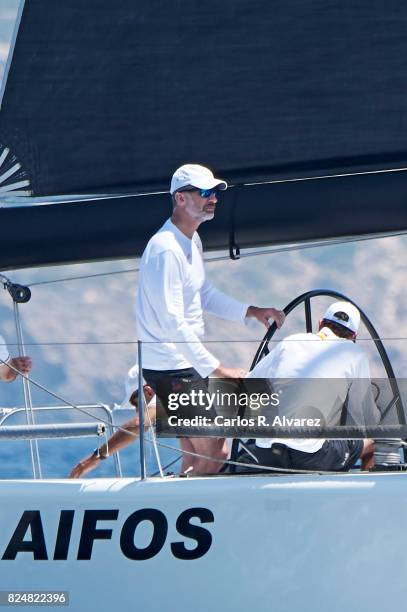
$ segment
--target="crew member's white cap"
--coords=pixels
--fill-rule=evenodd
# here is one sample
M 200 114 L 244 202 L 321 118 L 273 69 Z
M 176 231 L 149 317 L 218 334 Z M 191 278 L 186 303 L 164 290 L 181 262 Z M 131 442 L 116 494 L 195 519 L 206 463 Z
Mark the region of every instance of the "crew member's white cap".
M 201 189 L 212 189 L 217 187 L 221 190 L 227 190 L 227 183 L 223 180 L 216 178 L 210 170 L 203 166 L 195 164 L 185 164 L 177 169 L 174 173 L 171 180 L 170 193 L 172 194 L 183 187 L 191 185 L 192 186 Z
M 125 381 L 125 401 L 129 402 L 129 400 L 133 392 L 137 391 L 139 387 L 139 367 L 137 363 L 128 371 Z M 144 379 L 143 382 L 144 384 Z
M 134 406 L 131 405 L 129 400 L 132 394 L 139 389 L 139 367 L 137 363 L 128 371 L 125 381 L 125 396 L 121 404 L 121 408 L 130 408 L 134 409 Z M 155 404 L 155 395 L 151 402 Z M 145 383 L 144 378 L 143 380 L 143 386 Z
M 358 331 L 360 320 L 360 314 L 358 309 L 350 302 L 341 301 L 331 304 L 322 318 L 336 323 L 346 328 L 355 333 Z

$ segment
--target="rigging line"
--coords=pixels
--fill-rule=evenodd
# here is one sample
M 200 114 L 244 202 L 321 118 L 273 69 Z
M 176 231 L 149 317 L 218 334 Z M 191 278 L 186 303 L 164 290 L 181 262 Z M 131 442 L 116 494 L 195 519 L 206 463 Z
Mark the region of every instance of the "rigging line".
M 323 240 L 301 244 L 295 244 L 283 247 L 269 247 L 262 249 L 241 254 L 240 259 L 264 255 L 271 255 L 285 252 L 298 251 L 328 246 L 332 246 L 371 240 L 375 240 L 392 237 L 398 237 L 406 235 L 407 231 L 401 231 L 399 232 L 390 232 L 382 234 L 374 234 L 367 236 L 358 236 Z M 139 267 L 122 270 L 69 277 L 34 282 L 27 285 L 29 287 L 39 286 L 65 282 L 103 277 L 129 273 L 136 273 L 140 271 Z M 207 263 L 226 261 L 230 259 L 230 255 L 221 255 L 213 257 L 205 257 L 204 260 Z M 7 278 L 1 274 L 0 278 Z
M 137 340 L 132 341 L 94 341 L 50 342 L 25 343 L 25 347 L 38 347 L 49 346 L 51 347 L 66 346 L 124 346 L 137 344 Z M 238 340 L 223 339 L 211 340 L 209 339 L 204 341 L 203 344 L 240 344 L 244 345 L 258 343 L 262 342 L 264 338 L 260 337 L 261 338 Z M 407 337 L 390 337 L 382 336 L 380 337 L 368 337 L 370 338 L 357 337 L 357 342 L 393 341 L 406 341 Z M 202 344 L 198 341 L 193 342 L 185 341 L 175 341 L 168 339 L 164 341 L 144 341 L 142 345 L 151 344 L 171 343 L 178 344 Z M 269 339 L 267 343 L 276 344 L 283 342 L 297 342 L 299 339 L 287 337 L 281 339 L 273 338 Z M 18 346 L 18 343 L 0 343 L 1 347 L 11 347 Z M 332 338 L 329 342 L 341 342 L 341 338 Z M 303 341 L 312 342 L 320 341 L 317 339 L 311 338 Z
M 336 178 L 345 178 L 355 176 L 364 176 L 380 174 L 396 173 L 406 171 L 406 167 L 400 168 L 385 168 L 377 170 L 363 170 L 355 172 L 346 172 L 333 174 L 312 176 L 301 176 L 297 177 L 244 182 L 230 183 L 229 188 L 240 187 L 247 187 L 263 185 L 282 184 L 295 182 L 308 181 L 324 180 Z M 85 202 L 94 203 L 92 202 L 108 199 L 120 199 L 132 197 L 139 197 L 163 195 L 170 195 L 169 190 L 152 190 L 143 192 L 137 191 L 128 191 L 124 193 L 99 194 L 85 195 L 77 197 L 61 196 L 56 196 L 54 201 L 57 203 L 68 203 Z M 53 204 L 53 196 L 43 198 L 37 197 L 38 202 L 33 206 Z
M 240 258 L 245 258 L 263 255 L 271 255 L 285 252 L 298 251 L 327 246 L 332 246 L 371 240 L 377 240 L 385 238 L 402 236 L 407 235 L 407 231 L 402 231 L 398 232 L 391 232 L 383 234 L 374 234 L 367 236 L 360 236 L 341 238 L 329 240 L 322 240 L 317 242 L 313 242 L 301 244 L 296 244 L 283 247 L 271 248 L 270 247 L 246 253 L 240 253 Z M 205 258 L 205 263 L 224 261 L 231 259 L 229 255 L 225 255 Z
M 392 168 L 377 170 L 370 170 L 355 172 L 351 172 L 316 176 L 300 177 L 285 179 L 276 179 L 267 181 L 251 182 L 241 184 L 243 187 L 250 186 L 286 183 L 306 181 L 319 180 L 357 176 L 365 176 L 369 175 L 402 172 L 407 170 L 404 166 L 403 168 Z M 238 184 L 234 185 L 230 185 L 230 187 L 241 186 Z
M 40 281 L 31 283 L 26 286 L 31 287 L 45 285 L 52 284 L 61 282 L 65 282 L 77 280 L 87 279 L 99 277 L 116 275 L 139 271 L 139 268 L 130 268 L 125 270 L 119 270 L 108 272 L 91 274 L 87 275 L 82 275 L 49 280 L 47 281 Z
M 350 242 L 357 241 L 359 238 L 348 238 L 346 239 L 335 239 L 324 241 L 308 243 L 303 245 L 297 244 L 279 248 L 272 248 L 270 247 L 251 252 L 241 254 L 241 258 L 278 253 L 289 251 L 301 250 L 313 248 L 320 246 L 328 246 Z M 75 276 L 34 282 L 27 285 L 29 287 L 39 286 L 71 281 L 95 278 L 135 272 L 139 272 L 140 268 L 128 268 L 130 269 L 113 271 L 109 272 Z M 204 258 L 205 263 L 224 261 L 230 259 L 230 255 L 222 255 L 220 256 Z M 0 278 L 3 278 L 10 282 L 6 277 L 0 274 Z M 373 239 L 376 237 L 373 236 L 365 239 Z M 388 237 L 385 235 L 379 235 L 378 237 Z M 404 235 L 405 232 L 394 235 Z
M 363 170 L 355 172 L 346 172 L 313 176 L 299 176 L 291 178 L 285 178 L 243 182 L 231 183 L 228 188 L 241 187 L 246 187 L 266 185 L 281 184 L 306 181 L 316 181 L 351 177 L 356 176 L 363 176 L 404 172 L 407 170 L 405 167 L 397 168 L 385 168 L 377 170 Z M 35 203 L 30 206 L 51 205 L 55 203 L 67 203 L 88 202 L 91 204 L 96 201 L 139 197 L 163 195 L 170 195 L 168 190 L 152 190 L 143 192 L 137 191 L 130 191 L 123 193 L 80 195 L 79 197 L 61 196 L 37 197 Z

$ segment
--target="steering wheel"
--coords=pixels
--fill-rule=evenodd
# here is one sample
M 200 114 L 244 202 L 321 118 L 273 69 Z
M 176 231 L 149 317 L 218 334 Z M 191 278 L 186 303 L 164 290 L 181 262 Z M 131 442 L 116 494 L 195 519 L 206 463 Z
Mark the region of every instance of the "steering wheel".
M 359 310 L 362 321 L 366 327 L 376 347 L 388 377 L 393 396 L 389 403 L 381 413 L 382 419 L 395 404 L 400 425 L 406 425 L 405 415 L 400 392 L 392 366 L 386 351 L 377 331 L 367 316 L 357 304 L 346 296 L 338 292 L 327 289 L 317 289 L 305 293 L 292 300 L 283 310 L 286 316 L 287 316 L 296 308 L 302 304 L 304 305 L 305 327 L 307 333 L 312 333 L 312 322 L 311 299 L 322 296 L 331 297 L 341 301 L 346 301 L 351 303 Z M 257 350 L 250 368 L 251 371 L 261 360 L 265 356 L 270 352 L 269 347 L 269 343 L 277 330 L 276 322 L 274 322 L 267 331 Z M 236 462 L 239 446 L 239 440 L 235 439 L 232 444 L 231 459 Z M 230 471 L 235 472 L 237 467 L 232 465 Z

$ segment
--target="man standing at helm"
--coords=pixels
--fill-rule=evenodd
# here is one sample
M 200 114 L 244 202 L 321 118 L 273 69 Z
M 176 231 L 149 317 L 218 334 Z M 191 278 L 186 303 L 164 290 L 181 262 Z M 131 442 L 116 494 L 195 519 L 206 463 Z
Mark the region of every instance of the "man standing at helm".
M 243 322 L 246 317 L 253 317 L 268 327 L 270 317 L 280 327 L 284 320 L 284 313 L 274 308 L 260 308 L 242 303 L 218 290 L 206 279 L 202 253 L 202 245 L 197 230 L 202 222 L 213 220 L 221 192 L 227 189 L 227 182 L 215 177 L 209 169 L 199 165 L 187 164 L 177 169 L 172 178 L 170 190 L 173 207 L 172 216 L 150 240 L 142 256 L 137 297 L 137 319 L 138 337 L 143 343 L 143 374 L 147 383 L 154 389 L 164 381 L 168 389 L 177 389 L 181 385 L 187 383 L 195 389 L 207 389 L 208 376 L 239 379 L 245 376 L 245 371 L 225 366 L 203 345 L 204 331 L 203 310 L 225 319 Z M 181 438 L 180 443 L 182 450 L 224 460 L 228 453 L 224 438 Z M 222 464 L 184 453 L 182 471 L 193 468 L 193 475 L 217 472 Z

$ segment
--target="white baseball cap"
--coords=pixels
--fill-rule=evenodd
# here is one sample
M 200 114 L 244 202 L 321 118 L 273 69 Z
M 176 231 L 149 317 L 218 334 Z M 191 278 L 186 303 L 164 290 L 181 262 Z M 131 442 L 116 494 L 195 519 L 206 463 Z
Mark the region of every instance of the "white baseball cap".
M 350 302 L 341 301 L 331 304 L 322 318 L 336 323 L 346 328 L 355 333 L 357 333 L 360 322 L 360 314 L 358 309 Z
M 228 185 L 225 181 L 214 177 L 212 171 L 203 166 L 195 164 L 185 164 L 177 169 L 174 173 L 171 180 L 170 193 L 173 194 L 183 187 L 191 185 L 192 186 L 201 189 L 212 189 L 217 187 L 221 190 L 226 190 Z
M 133 393 L 139 389 L 139 367 L 137 362 L 128 372 L 125 381 L 125 396 L 121 405 L 122 408 L 135 408 L 130 403 L 130 398 Z M 155 395 L 150 403 L 155 404 Z M 142 383 L 145 384 L 144 378 Z
M 125 400 L 129 400 L 133 392 L 137 391 L 139 387 L 139 367 L 136 363 L 128 372 L 125 381 Z

